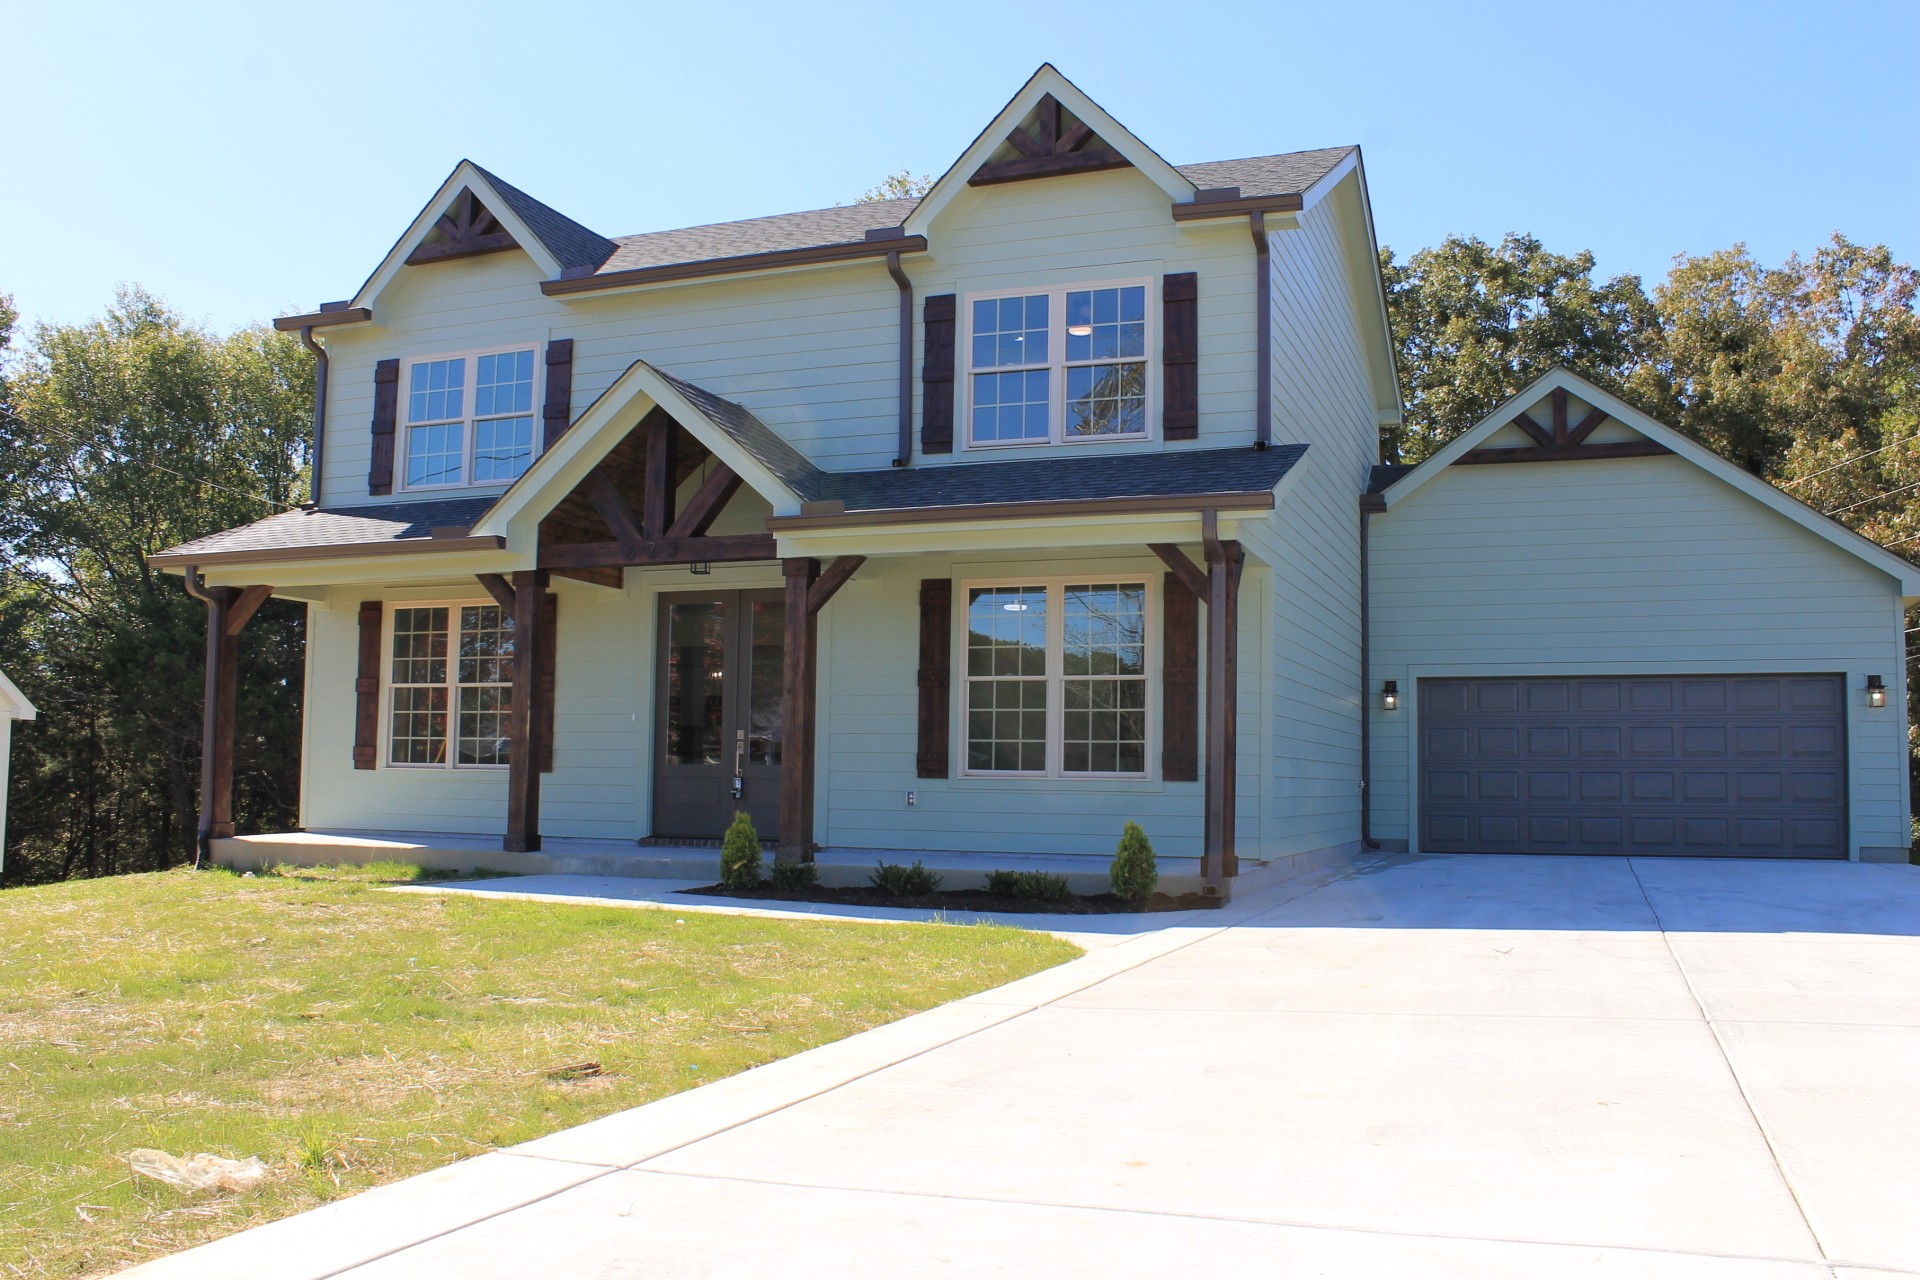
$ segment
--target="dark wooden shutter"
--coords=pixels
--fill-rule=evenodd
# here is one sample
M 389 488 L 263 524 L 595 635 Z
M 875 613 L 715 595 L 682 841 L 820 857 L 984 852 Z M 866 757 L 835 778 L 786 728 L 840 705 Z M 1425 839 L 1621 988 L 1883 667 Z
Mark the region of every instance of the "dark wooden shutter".
M 950 724 L 952 582 L 947 579 L 923 579 L 920 591 L 920 646 L 918 680 L 918 723 L 917 776 L 924 778 L 944 778 L 950 776 L 949 748 Z
M 1164 438 L 1171 440 L 1196 439 L 1198 434 L 1197 274 L 1189 272 L 1166 274 L 1163 279 L 1162 423 Z
M 534 727 L 536 764 L 539 772 L 552 772 L 554 765 L 554 746 L 557 621 L 557 595 L 548 592 L 544 598 L 536 656 L 536 684 L 538 692 L 538 718 Z
M 377 763 L 380 677 L 383 654 L 382 649 L 384 608 L 380 600 L 362 602 L 359 609 L 358 677 L 355 683 L 356 702 L 353 761 L 355 769 L 374 769 Z
M 1162 781 L 1198 781 L 1198 709 L 1199 599 L 1174 573 L 1166 574 L 1163 588 L 1162 699 Z
M 399 368 L 399 359 L 388 359 L 377 362 L 375 373 L 375 389 L 369 479 L 369 494 L 386 496 L 392 492 L 395 446 Z
M 921 447 L 924 454 L 944 454 L 952 452 L 954 436 L 955 335 L 956 295 L 929 295 L 924 301 L 923 416 Z
M 570 424 L 573 339 L 554 339 L 547 344 L 545 357 L 546 371 L 546 384 L 543 409 L 544 424 L 543 449 L 552 447 Z

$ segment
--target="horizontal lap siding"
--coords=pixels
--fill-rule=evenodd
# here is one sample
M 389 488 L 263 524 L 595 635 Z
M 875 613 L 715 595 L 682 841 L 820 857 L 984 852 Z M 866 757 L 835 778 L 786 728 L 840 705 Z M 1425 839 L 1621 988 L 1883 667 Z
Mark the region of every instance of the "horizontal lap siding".
M 1908 843 L 1904 717 L 1898 709 L 1868 710 L 1858 692 L 1867 674 L 1882 674 L 1894 688 L 1902 665 L 1899 600 L 1892 580 L 1678 458 L 1651 458 L 1450 469 L 1373 523 L 1374 680 L 1399 678 L 1408 694 L 1419 668 L 1447 668 L 1455 674 L 1630 674 L 1830 671 L 1847 673 L 1854 846 L 1904 846 Z M 1374 822 L 1379 835 L 1403 839 L 1409 830 L 1412 714 L 1376 714 Z
M 542 824 L 545 835 L 631 839 L 645 833 L 639 826 L 642 729 L 651 724 L 642 703 L 644 672 L 651 670 L 652 628 L 642 604 L 624 593 L 561 582 L 555 587 L 560 596 L 558 658 L 555 698 L 555 770 L 542 775 Z M 504 833 L 506 778 L 505 770 L 390 768 L 383 763 L 370 772 L 352 768 L 353 700 L 351 696 L 358 640 L 357 593 L 336 590 L 332 607 L 316 604 L 310 608 L 309 669 L 302 824 L 311 828 Z M 426 598 L 431 592 L 391 593 L 390 599 Z M 389 699 L 388 671 L 383 669 L 381 699 Z
M 1378 454 L 1377 427 L 1360 326 L 1346 264 L 1346 248 L 1329 199 L 1301 215 L 1299 228 L 1271 232 L 1273 439 L 1309 444 L 1298 481 L 1288 490 L 1265 533 L 1247 540 L 1272 565 L 1271 692 L 1266 721 L 1271 753 L 1271 817 L 1265 853 L 1271 856 L 1350 844 L 1358 839 L 1358 574 L 1357 497 Z

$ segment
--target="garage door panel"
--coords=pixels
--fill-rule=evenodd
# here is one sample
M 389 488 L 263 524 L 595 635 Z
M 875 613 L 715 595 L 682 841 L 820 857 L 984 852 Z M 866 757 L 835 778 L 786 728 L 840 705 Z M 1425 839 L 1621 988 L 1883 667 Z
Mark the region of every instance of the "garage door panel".
M 1609 853 L 1803 857 L 1844 857 L 1846 841 L 1844 682 L 1837 676 L 1740 676 L 1422 680 L 1419 685 L 1422 848 L 1435 852 Z

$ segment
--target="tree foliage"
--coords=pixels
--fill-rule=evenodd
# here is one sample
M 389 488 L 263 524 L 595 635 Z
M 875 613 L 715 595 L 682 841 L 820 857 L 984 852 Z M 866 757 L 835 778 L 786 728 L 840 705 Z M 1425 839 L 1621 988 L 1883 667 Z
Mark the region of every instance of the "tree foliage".
M 204 607 L 185 595 L 179 578 L 153 570 L 146 557 L 174 544 L 268 515 L 303 501 L 312 362 L 296 341 L 265 328 L 220 338 L 187 323 L 149 294 L 127 288 L 100 319 L 81 325 L 41 325 L 7 367 L 0 419 L 0 659 L 43 714 L 15 738 L 7 882 L 157 868 L 191 853 L 198 796 Z M 235 796 L 236 821 L 256 827 L 286 826 L 294 817 L 304 617 L 299 607 L 273 601 L 254 618 L 242 639 Z
M 925 195 L 935 180 L 927 175 L 913 175 L 910 170 L 904 168 L 885 177 L 878 185 L 869 189 L 859 197 L 857 203 L 870 203 L 903 198 L 917 198 Z

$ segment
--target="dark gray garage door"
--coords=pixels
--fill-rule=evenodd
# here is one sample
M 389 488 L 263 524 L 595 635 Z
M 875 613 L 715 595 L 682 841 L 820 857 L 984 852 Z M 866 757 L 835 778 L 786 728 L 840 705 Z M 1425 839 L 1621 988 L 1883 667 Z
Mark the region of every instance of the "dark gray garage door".
M 1840 676 L 1667 676 L 1421 680 L 1419 684 L 1421 848 L 1429 852 L 1610 853 L 1761 857 L 1845 857 L 1846 801 L 1844 682 Z

